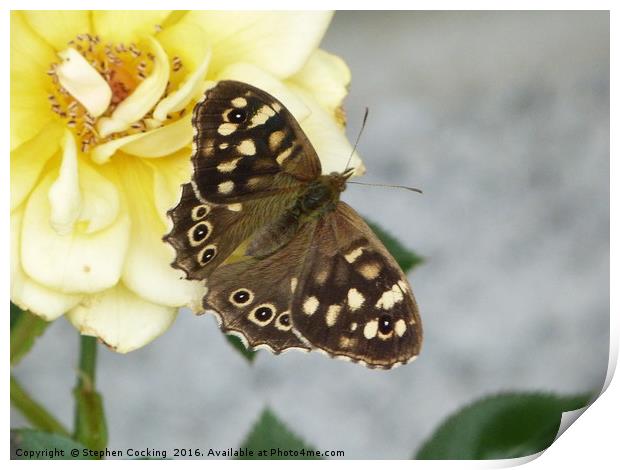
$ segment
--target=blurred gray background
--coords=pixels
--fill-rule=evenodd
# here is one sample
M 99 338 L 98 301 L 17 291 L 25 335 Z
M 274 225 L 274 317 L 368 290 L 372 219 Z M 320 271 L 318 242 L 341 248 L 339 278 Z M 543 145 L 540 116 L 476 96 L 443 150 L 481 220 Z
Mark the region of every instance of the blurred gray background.
M 170 331 L 147 347 L 123 357 L 101 348 L 98 385 L 106 400 L 111 448 L 237 447 L 267 404 L 300 436 L 321 450 L 344 450 L 346 458 L 408 458 L 444 418 L 472 400 L 504 390 L 533 390 L 573 393 L 600 388 L 607 369 L 609 328 L 609 17 L 606 12 L 337 12 L 322 47 L 345 58 L 354 76 L 347 104 L 350 137 L 357 133 L 365 105 L 371 112 L 359 149 L 368 169 L 365 181 L 413 185 L 424 189 L 424 196 L 397 190 L 349 186 L 344 199 L 426 258 L 426 263 L 409 274 L 421 310 L 426 334 L 422 356 L 413 364 L 385 373 L 314 354 L 291 353 L 277 358 L 262 350 L 252 366 L 229 347 L 211 316 L 196 318 L 184 310 Z M 78 337 L 65 320 L 55 322 L 15 372 L 23 384 L 70 426 Z M 12 426 L 24 425 L 23 418 L 13 412 Z

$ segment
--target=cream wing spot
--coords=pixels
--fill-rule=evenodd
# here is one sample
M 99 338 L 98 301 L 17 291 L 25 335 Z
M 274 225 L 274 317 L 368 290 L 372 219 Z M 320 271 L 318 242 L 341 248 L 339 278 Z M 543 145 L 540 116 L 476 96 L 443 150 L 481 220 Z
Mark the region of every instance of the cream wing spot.
M 356 288 L 350 288 L 347 294 L 347 302 L 349 306 L 352 311 L 358 310 L 365 302 L 365 298 Z
M 218 186 L 218 192 L 222 194 L 227 194 L 231 193 L 234 188 L 234 182 L 229 180 L 221 183 Z
M 242 204 L 240 203 L 233 203 L 235 204 L 230 204 L 226 206 L 227 209 L 234 212 L 238 212 L 242 210 Z
M 394 330 L 397 335 L 397 336 L 401 337 L 404 335 L 407 328 L 406 323 L 403 319 L 400 319 L 395 323 Z
M 367 280 L 372 280 L 377 278 L 381 271 L 381 267 L 379 264 L 370 262 L 372 263 L 363 264 L 357 269 L 360 274 Z
M 378 300 L 375 305 L 376 308 L 381 308 L 384 310 L 388 310 L 392 309 L 395 304 L 401 302 L 404 298 L 403 294 L 401 290 L 397 284 L 394 284 L 390 290 L 384 292 Z
M 314 296 L 309 296 L 311 297 L 307 297 L 303 304 L 302 308 L 304 313 L 309 316 L 314 314 L 318 308 L 319 304 L 319 303 L 318 299 Z
M 315 280 L 317 284 L 322 285 L 326 282 L 328 275 L 328 271 L 324 270 L 318 272 L 315 277 Z
M 359 247 L 344 255 L 345 258 L 348 263 L 354 263 L 356 259 L 360 257 L 361 256 L 363 252 L 363 247 Z
M 336 322 L 340 313 L 342 307 L 339 305 L 335 304 L 329 306 L 326 313 L 326 323 L 328 327 L 329 327 L 333 326 Z
M 246 185 L 251 188 L 255 188 L 264 180 L 260 177 L 251 177 L 247 180 Z
M 251 139 L 245 139 L 247 140 L 243 140 L 237 147 L 237 150 L 242 154 L 248 156 L 252 156 L 256 154 L 256 147 L 254 143 Z
M 268 105 L 264 105 L 254 114 L 250 121 L 248 128 L 253 128 L 266 123 L 270 117 L 274 116 L 275 112 Z
M 224 143 L 219 144 L 219 149 L 224 150 L 228 148 L 229 146 L 230 145 L 226 142 L 222 142 Z
M 294 293 L 298 284 L 298 280 L 296 277 L 292 277 L 290 283 L 291 293 Z
M 233 106 L 236 108 L 242 108 L 247 106 L 247 101 L 245 98 L 241 97 L 238 97 L 231 100 L 232 107 Z
M 234 159 L 226 162 L 220 163 L 217 167 L 218 172 L 227 173 L 234 171 L 236 169 L 238 162 L 242 158 L 236 158 Z
M 364 328 L 363 332 L 364 336 L 366 339 L 370 339 L 374 338 L 377 334 L 378 330 L 378 321 L 376 320 L 372 320 L 368 322 L 367 322 Z
M 341 348 L 345 349 L 349 349 L 354 347 L 357 343 L 357 339 L 345 336 L 341 336 L 339 340 L 339 344 Z
M 266 106 L 260 107 L 262 108 L 258 111 L 265 114 L 269 116 L 269 117 L 273 117 L 275 115 L 275 111 L 269 106 L 265 105 Z
M 277 160 L 278 164 L 282 165 L 287 158 L 289 158 L 292 153 L 293 149 L 293 147 L 288 147 L 288 148 L 284 150 L 276 157 L 276 162 Z
M 232 123 L 222 123 L 218 128 L 218 134 L 223 135 L 221 136 L 226 136 L 231 134 L 237 130 L 237 125 Z
M 275 152 L 279 147 L 285 137 L 285 132 L 281 130 L 278 130 L 273 132 L 269 135 L 268 142 L 269 149 L 273 152 Z

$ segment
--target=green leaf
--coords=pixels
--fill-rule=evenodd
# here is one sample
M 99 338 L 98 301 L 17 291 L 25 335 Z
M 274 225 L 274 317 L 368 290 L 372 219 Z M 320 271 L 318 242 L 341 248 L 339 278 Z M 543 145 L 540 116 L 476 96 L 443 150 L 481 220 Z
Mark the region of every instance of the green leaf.
M 376 224 L 366 220 L 366 222 L 392 255 L 405 273 L 411 269 L 422 263 L 424 259 L 414 252 L 405 247 L 404 245 L 393 236 Z
M 63 459 L 89 459 L 88 450 L 79 443 L 65 436 L 41 431 L 26 429 L 16 429 L 11 431 L 11 459 L 38 460 Z
M 17 364 L 22 357 L 31 349 L 34 344 L 35 339 L 43 333 L 49 324 L 49 323 L 34 315 L 28 312 L 23 311 L 11 302 L 10 311 L 11 316 L 10 339 L 10 359 L 11 365 Z
M 62 424 L 43 407 L 32 398 L 13 376 L 10 377 L 10 397 L 12 406 L 18 409 L 29 422 L 38 429 L 52 433 L 68 436 L 69 434 Z
M 544 450 L 553 443 L 559 428 L 562 412 L 579 409 L 587 405 L 592 395 L 561 396 L 543 393 L 504 393 L 477 401 L 448 418 L 418 452 L 415 458 L 420 459 L 503 459 L 527 456 Z
M 318 451 L 304 443 L 302 439 L 297 436 L 292 432 L 274 415 L 272 411 L 266 408 L 262 413 L 259 419 L 255 424 L 253 428 L 240 447 L 252 452 L 252 455 L 241 456 L 240 459 L 266 459 L 277 460 L 300 459 L 319 459 L 318 455 Z
M 228 341 L 232 346 L 235 349 L 250 363 L 254 363 L 253 362 L 257 353 L 256 351 L 246 348 L 240 338 L 234 335 L 228 334 L 226 337 Z

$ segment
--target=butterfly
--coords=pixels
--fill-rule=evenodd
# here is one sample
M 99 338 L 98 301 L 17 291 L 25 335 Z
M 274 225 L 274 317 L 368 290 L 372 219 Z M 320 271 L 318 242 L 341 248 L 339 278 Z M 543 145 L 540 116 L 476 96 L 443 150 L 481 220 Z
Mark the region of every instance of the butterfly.
M 322 174 L 320 161 L 312 145 L 295 119 L 282 103 L 264 91 L 238 81 L 220 81 L 205 93 L 194 109 L 192 122 L 194 130 L 191 181 L 183 185 L 179 203 L 168 212 L 173 227 L 164 238 L 175 250 L 176 256 L 171 266 L 183 270 L 187 279 L 205 281 L 208 289 L 203 301 L 203 308 L 215 314 L 223 332 L 240 336 L 246 346 L 254 349 L 265 348 L 277 354 L 289 349 L 316 350 L 374 368 L 388 369 L 411 361 L 419 354 L 422 340 L 422 327 L 417 305 L 406 277 L 395 260 L 360 216 L 339 198 L 354 170 L 349 167 L 341 173 Z

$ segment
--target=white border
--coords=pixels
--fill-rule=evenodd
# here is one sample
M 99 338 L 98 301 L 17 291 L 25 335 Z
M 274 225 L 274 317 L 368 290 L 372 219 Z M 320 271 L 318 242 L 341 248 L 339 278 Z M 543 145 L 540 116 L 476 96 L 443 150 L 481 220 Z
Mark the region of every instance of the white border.
M 379 464 L 405 468 L 499 468 L 520 465 L 529 461 L 532 468 L 562 467 L 567 468 L 594 464 L 594 468 L 608 468 L 614 461 L 618 462 L 617 437 L 614 419 L 619 416 L 619 381 L 611 382 L 617 362 L 618 346 L 617 295 L 612 288 L 610 302 L 610 336 L 611 340 L 609 364 L 604 393 L 581 417 L 577 425 L 570 427 L 539 459 L 528 458 L 505 461 L 392 461 Z M 406 2 L 394 1 L 370 2 L 358 1 L 353 3 L 318 0 L 307 2 L 263 1 L 258 5 L 249 1 L 226 0 L 206 2 L 202 1 L 173 2 L 175 7 L 186 9 L 199 8 L 222 9 L 350 9 L 351 5 L 358 8 L 402 9 L 413 7 L 418 10 L 513 10 L 520 9 L 543 10 L 552 9 L 591 10 L 611 10 L 611 78 L 617 77 L 618 24 L 612 2 L 603 0 L 558 2 L 549 0 L 498 1 L 482 0 L 465 2 L 456 0 L 445 0 Z M 9 109 L 6 91 L 8 87 L 10 23 L 8 9 L 48 9 L 51 3 L 40 0 L 10 1 L 3 2 L 4 61 L 5 67 L 1 78 L 5 90 L 3 121 L 6 147 L 9 142 Z M 4 228 L 1 233 L 4 265 L 2 271 L 4 291 L 9 300 L 9 209 L 9 160 L 5 154 L 2 178 L 5 195 Z M 610 164 L 611 208 L 611 240 L 618 237 L 618 213 L 617 164 L 612 158 Z M 54 7 L 69 9 L 97 8 L 116 9 L 128 5 L 121 1 L 89 2 L 71 0 L 54 2 Z M 2 432 L 4 447 L 4 461 L 9 459 L 9 387 L 6 383 L 1 392 L 6 413 Z M 175 461 L 175 465 L 184 465 L 200 467 L 240 466 L 242 461 Z M 171 0 L 131 1 L 132 8 L 153 9 L 171 7 Z M 618 286 L 618 252 L 611 246 L 610 286 Z M 617 93 L 611 80 L 611 135 L 618 135 L 615 113 L 617 106 Z M 354 468 L 368 464 L 377 465 L 372 461 L 323 461 L 321 465 Z M 252 468 L 289 468 L 292 463 L 283 461 L 251 461 Z M 169 465 L 161 461 L 113 461 L 101 465 Z M 3 362 L 5 381 L 9 379 L 8 360 L 9 353 L 8 330 L 3 333 L 5 358 Z M 13 461 L 11 465 L 57 465 L 47 461 Z M 90 462 L 65 461 L 58 465 L 94 465 Z M 294 464 L 300 467 L 314 466 L 316 462 L 305 461 Z M 616 144 L 611 138 L 611 155 L 615 154 Z M 6 318 L 4 328 L 8 329 Z

